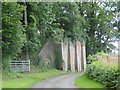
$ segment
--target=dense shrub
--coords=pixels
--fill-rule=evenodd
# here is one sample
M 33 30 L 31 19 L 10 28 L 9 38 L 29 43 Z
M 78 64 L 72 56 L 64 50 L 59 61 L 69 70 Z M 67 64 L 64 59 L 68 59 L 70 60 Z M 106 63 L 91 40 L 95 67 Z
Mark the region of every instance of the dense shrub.
M 99 56 L 104 56 L 105 54 L 103 51 L 101 52 L 99 52 L 95 54 L 91 55 L 90 54 L 87 58 L 87 64 L 91 64 L 93 62 L 98 60 L 99 58 Z
M 54 67 L 55 66 L 51 64 L 53 63 L 47 60 L 47 59 L 42 57 L 41 55 L 35 54 L 30 58 L 31 62 L 31 71 L 34 72 L 32 71 L 38 72 L 42 72 L 46 71 L 50 69 L 53 69 Z
M 102 83 L 108 88 L 112 88 L 117 89 L 119 86 L 120 88 L 119 83 L 119 78 L 118 78 L 120 74 L 117 67 L 106 64 L 101 61 L 97 61 L 93 62 L 93 63 L 88 65 L 86 73 L 89 78 L 93 80 L 95 80 Z

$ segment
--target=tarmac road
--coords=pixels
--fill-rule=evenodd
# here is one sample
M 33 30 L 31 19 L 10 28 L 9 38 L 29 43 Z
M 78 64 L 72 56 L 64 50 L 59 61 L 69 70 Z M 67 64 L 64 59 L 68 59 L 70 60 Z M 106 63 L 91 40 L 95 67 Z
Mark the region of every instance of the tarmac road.
M 58 76 L 47 79 L 40 82 L 39 82 L 32 87 L 33 88 L 77 88 L 74 83 L 75 83 L 75 79 L 81 75 L 82 74 L 68 74 L 66 75 Z

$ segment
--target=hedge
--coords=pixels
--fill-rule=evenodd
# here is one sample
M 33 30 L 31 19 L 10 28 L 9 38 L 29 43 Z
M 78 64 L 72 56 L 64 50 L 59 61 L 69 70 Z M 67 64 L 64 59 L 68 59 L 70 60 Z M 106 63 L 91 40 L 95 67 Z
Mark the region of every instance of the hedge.
M 120 89 L 120 81 L 119 83 L 120 79 L 120 76 L 119 78 L 120 74 L 119 71 L 117 67 L 106 64 L 101 61 L 97 61 L 93 62 L 93 63 L 88 65 L 86 72 L 86 74 L 89 78 L 90 79 L 95 80 L 102 83 L 108 88 L 111 89 L 109 88 Z

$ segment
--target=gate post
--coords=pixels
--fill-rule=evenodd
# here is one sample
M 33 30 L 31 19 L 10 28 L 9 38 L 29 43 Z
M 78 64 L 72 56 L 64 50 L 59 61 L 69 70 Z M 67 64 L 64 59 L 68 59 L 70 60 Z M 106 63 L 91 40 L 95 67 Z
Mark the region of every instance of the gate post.
M 81 69 L 81 65 L 82 61 L 80 60 L 82 60 L 81 53 L 81 42 L 80 41 L 76 41 L 76 47 L 75 45 L 76 49 L 76 61 L 77 65 L 76 63 L 77 67 L 77 71 L 81 71 L 79 72 L 83 71 Z
M 84 63 L 83 67 L 84 65 L 83 69 L 85 72 L 86 68 L 86 48 L 85 43 L 84 41 L 82 46 L 83 52 L 83 65 Z
M 69 53 L 70 57 L 69 55 L 70 59 L 70 63 L 71 71 L 74 72 L 75 72 L 75 45 L 72 41 L 71 43 L 71 39 L 69 42 L 70 42 L 69 49 L 70 47 L 70 53 L 69 51 L 70 55 Z
M 63 71 L 68 71 L 68 41 L 66 41 L 68 40 L 64 41 L 61 43 L 62 55 L 62 60 L 63 60 L 62 64 L 63 68 Z

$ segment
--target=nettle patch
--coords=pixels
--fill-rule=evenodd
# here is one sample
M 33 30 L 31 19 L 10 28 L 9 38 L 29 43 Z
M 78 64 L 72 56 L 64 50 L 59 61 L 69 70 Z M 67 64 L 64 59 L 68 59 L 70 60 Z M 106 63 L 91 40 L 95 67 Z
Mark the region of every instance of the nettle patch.
M 120 74 L 117 66 L 110 65 L 108 64 L 103 63 L 105 62 L 100 61 L 96 61 L 94 62 L 93 63 L 88 65 L 86 73 L 89 78 L 96 81 L 103 83 L 107 88 L 111 88 L 118 89 L 120 88 L 120 83 L 119 85 L 120 81 L 119 83 L 120 79 L 120 76 L 119 78 Z

